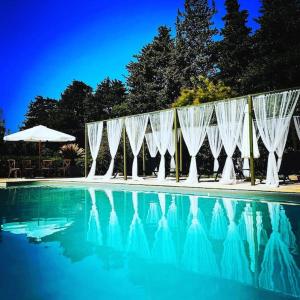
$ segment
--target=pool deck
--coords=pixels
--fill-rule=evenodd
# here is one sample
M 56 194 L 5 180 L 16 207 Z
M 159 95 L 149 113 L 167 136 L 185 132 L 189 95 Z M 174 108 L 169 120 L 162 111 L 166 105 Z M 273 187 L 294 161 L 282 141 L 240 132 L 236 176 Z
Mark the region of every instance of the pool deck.
M 109 184 L 136 185 L 141 186 L 164 187 L 173 188 L 171 187 L 181 188 L 191 188 L 196 190 L 201 189 L 227 190 L 236 191 L 251 191 L 285 193 L 300 193 L 300 183 L 295 183 L 281 184 L 278 188 L 267 186 L 265 184 L 257 182 L 255 186 L 251 186 L 250 182 L 241 181 L 233 185 L 226 185 L 216 182 L 212 179 L 204 179 L 195 184 L 187 184 L 184 179 L 177 183 L 174 178 L 168 178 L 164 181 L 159 181 L 155 178 L 148 177 L 138 181 L 134 181 L 129 178 L 126 182 L 123 178 L 117 178 L 110 180 L 104 180 L 100 178 L 98 179 L 90 180 L 83 178 L 36 178 L 32 179 L 14 178 L 8 179 L 0 178 L 0 187 L 4 188 L 6 187 L 30 184 L 42 183 L 49 184 L 71 184 L 82 185 L 89 184 L 98 185 Z

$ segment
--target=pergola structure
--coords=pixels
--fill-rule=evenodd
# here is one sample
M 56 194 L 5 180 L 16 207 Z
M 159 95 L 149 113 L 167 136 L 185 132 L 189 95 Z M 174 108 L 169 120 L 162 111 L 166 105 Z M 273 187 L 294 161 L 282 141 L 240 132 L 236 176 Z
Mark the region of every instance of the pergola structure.
M 179 170 L 182 170 L 182 138 L 185 141 L 191 160 L 187 181 L 192 184 L 196 182 L 197 174 L 196 156 L 199 151 L 207 134 L 214 159 L 216 168 L 218 163 L 217 159 L 223 144 L 227 157 L 223 171 L 221 182 L 225 184 L 235 183 L 235 175 L 232 156 L 237 146 L 240 150 L 245 164 L 249 164 L 251 185 L 255 185 L 254 159 L 259 157 L 259 151 L 257 141 L 257 135 L 261 138 L 269 153 L 266 183 L 273 186 L 278 186 L 279 182 L 278 173 L 289 130 L 290 123 L 300 94 L 300 88 L 293 88 L 243 96 L 209 103 L 169 109 L 89 123 L 85 127 L 85 149 L 89 146 L 93 161 L 92 167 L 88 175 L 88 167 L 87 150 L 85 160 L 85 176 L 90 179 L 95 177 L 96 162 L 101 142 L 104 124 L 106 124 L 109 148 L 112 159 L 108 170 L 103 179 L 110 179 L 113 173 L 114 161 L 119 144 L 123 139 L 124 179 L 127 180 L 126 147 L 126 134 L 129 141 L 134 158 L 132 172 L 132 180 L 139 180 L 137 172 L 137 157 L 142 147 L 143 155 L 143 171 L 145 175 L 145 135 L 150 154 L 155 156 L 158 150 L 161 156 L 158 180 L 165 180 L 165 161 L 164 157 L 167 151 L 175 158 L 175 166 L 176 182 L 179 182 Z M 298 133 L 300 124 L 298 117 L 294 117 L 294 122 Z M 212 114 L 216 115 L 217 124 L 211 124 Z M 150 123 L 151 133 L 146 133 L 146 128 Z

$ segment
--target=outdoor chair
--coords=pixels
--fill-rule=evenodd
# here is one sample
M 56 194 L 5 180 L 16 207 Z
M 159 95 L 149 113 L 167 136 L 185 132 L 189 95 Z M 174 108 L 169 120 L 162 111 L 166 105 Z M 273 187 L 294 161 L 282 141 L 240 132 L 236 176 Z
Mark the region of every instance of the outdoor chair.
M 243 173 L 243 167 L 242 160 L 239 156 L 234 162 L 234 169 L 236 174 L 236 178 L 240 180 L 244 180 L 245 178 L 245 177 Z
M 66 175 L 69 175 L 69 171 L 71 163 L 71 160 L 69 159 L 64 159 L 63 162 L 63 166 L 58 169 L 59 174 L 63 176 L 64 177 L 66 177 Z
M 32 165 L 32 161 L 30 160 L 23 160 L 22 163 L 22 172 L 25 177 L 30 177 L 32 178 L 34 174 L 34 169 Z
M 43 160 L 42 163 L 41 172 L 43 176 L 47 175 L 49 178 L 53 173 L 53 169 L 54 171 L 53 165 L 53 161 L 51 160 Z
M 21 177 L 21 169 L 16 167 L 16 161 L 13 159 L 9 159 L 8 161 L 7 159 L 8 165 L 8 169 L 9 169 L 8 173 L 8 177 L 9 179 L 11 175 L 14 174 L 14 177 L 17 178 L 18 176 L 18 172 L 20 177 Z

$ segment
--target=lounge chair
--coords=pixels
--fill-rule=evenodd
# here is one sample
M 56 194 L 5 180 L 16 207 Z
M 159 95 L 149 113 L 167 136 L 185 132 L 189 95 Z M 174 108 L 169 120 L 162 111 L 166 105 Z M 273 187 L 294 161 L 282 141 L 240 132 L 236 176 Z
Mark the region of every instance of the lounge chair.
M 49 177 L 52 175 L 54 170 L 53 165 L 53 161 L 51 160 L 43 160 L 42 163 L 41 172 L 43 176 L 47 175 Z
M 66 177 L 66 175 L 69 175 L 69 171 L 71 163 L 71 160 L 69 159 L 64 159 L 63 162 L 62 168 L 61 166 L 58 170 L 59 175 L 63 175 L 61 176 Z

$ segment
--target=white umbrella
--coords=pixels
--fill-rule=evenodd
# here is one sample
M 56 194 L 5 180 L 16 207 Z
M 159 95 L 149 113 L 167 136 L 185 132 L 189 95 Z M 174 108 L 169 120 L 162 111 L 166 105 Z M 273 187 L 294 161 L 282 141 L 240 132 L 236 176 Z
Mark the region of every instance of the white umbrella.
M 50 218 L 48 219 L 37 219 L 29 221 L 21 222 L 12 222 L 1 225 L 1 229 L 4 231 L 10 232 L 14 234 L 25 234 L 28 238 L 32 238 L 37 241 L 41 241 L 43 237 L 51 235 L 57 232 L 62 231 L 72 225 L 73 221 L 70 221 L 66 218 Z
M 46 127 L 41 125 L 28 129 L 12 134 L 8 135 L 4 137 L 4 141 L 14 142 L 19 141 L 31 142 L 35 142 L 39 143 L 39 165 L 40 167 L 41 153 L 41 143 L 44 142 L 64 142 L 75 141 L 76 139 L 75 137 L 55 130 Z

